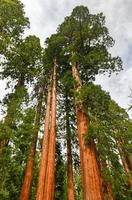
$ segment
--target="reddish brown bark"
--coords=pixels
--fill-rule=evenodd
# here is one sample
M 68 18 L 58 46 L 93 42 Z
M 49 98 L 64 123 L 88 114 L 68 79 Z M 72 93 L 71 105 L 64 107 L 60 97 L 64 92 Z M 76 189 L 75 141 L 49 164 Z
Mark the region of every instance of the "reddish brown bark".
M 55 174 L 55 156 L 56 138 L 56 61 L 54 61 L 53 81 L 52 94 L 51 114 L 51 125 L 50 129 L 49 144 L 48 160 L 47 167 L 46 182 L 44 190 L 44 193 L 43 200 L 54 200 L 54 196 Z
M 73 173 L 72 158 L 71 145 L 71 141 L 68 141 L 67 144 L 67 169 L 68 183 L 68 200 L 74 200 L 74 188 Z
M 83 199 L 86 200 L 96 200 L 94 199 L 103 200 L 101 188 L 101 183 L 96 156 L 94 141 L 92 140 L 88 140 L 90 141 L 86 144 L 84 140 L 84 136 L 86 132 L 87 132 L 89 127 L 89 123 L 87 114 L 84 109 L 82 103 L 80 106 L 80 103 L 76 102 L 76 107 L 77 123 L 78 135 L 80 151 L 81 170 L 82 174 L 83 194 Z M 80 90 L 82 85 L 81 80 L 78 73 L 77 69 L 75 65 L 73 65 L 72 68 L 72 74 L 74 78 L 76 81 L 76 87 L 75 85 L 76 91 L 79 91 Z
M 100 161 L 103 174 L 102 181 L 102 186 L 104 197 L 105 200 L 114 200 L 113 192 L 112 189 L 112 185 L 110 181 L 111 180 L 107 180 L 106 182 L 105 178 L 109 175 L 108 174 L 107 164 L 105 160 L 102 160 Z
M 129 154 L 125 156 L 127 156 L 129 171 L 130 169 L 132 172 L 132 155 Z
M 33 139 L 30 147 L 29 152 L 26 168 L 23 182 L 22 187 L 20 198 L 20 200 L 28 200 L 29 198 L 31 186 L 33 176 L 33 172 L 34 162 L 36 150 L 36 146 L 38 135 L 39 128 L 40 122 L 40 118 L 42 106 L 42 102 L 44 90 L 44 88 L 45 87 L 41 86 L 38 98 L 38 102 L 36 114 L 35 118 L 34 129 Z
M 119 152 L 120 156 L 123 166 L 125 172 L 128 176 L 128 181 L 131 189 L 132 191 L 132 180 L 131 171 L 128 164 L 126 157 L 124 154 L 124 153 L 121 148 L 120 142 L 118 141 L 115 143 L 117 144 L 117 148 Z
M 74 186 L 73 171 L 72 156 L 71 141 L 71 133 L 69 119 L 69 109 L 68 107 L 69 103 L 67 98 L 67 94 L 66 96 L 66 126 L 67 142 L 67 170 L 68 186 L 68 200 L 74 200 Z
M 132 171 L 132 154 L 128 153 L 128 149 L 127 148 L 122 148 L 123 145 L 125 147 L 126 143 L 121 137 L 120 139 L 118 139 L 117 143 L 117 147 L 120 151 L 121 154 L 121 151 L 124 157 L 125 157 L 125 161 L 128 169 L 130 171 Z
M 108 196 L 108 200 L 114 200 L 114 198 L 112 188 L 112 184 L 110 183 L 107 184 Z
M 48 92 L 47 103 L 45 119 L 45 123 L 44 134 L 42 144 L 42 149 L 40 163 L 39 170 L 38 181 L 36 197 L 36 200 L 43 200 L 44 189 L 45 187 L 45 182 L 47 170 L 48 155 L 49 143 L 49 134 L 50 120 L 50 116 L 51 100 L 51 88 L 52 88 L 50 85 Z

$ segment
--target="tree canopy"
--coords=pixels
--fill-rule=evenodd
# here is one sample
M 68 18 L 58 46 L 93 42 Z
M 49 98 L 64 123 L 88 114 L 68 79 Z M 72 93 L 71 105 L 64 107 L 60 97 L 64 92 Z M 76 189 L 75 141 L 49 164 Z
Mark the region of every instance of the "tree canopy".
M 76 6 L 70 15 L 66 17 L 62 23 L 58 27 L 56 33 L 48 37 L 44 43 L 44 47 L 41 46 L 40 39 L 34 35 L 24 36 L 25 31 L 29 26 L 29 20 L 25 15 L 23 4 L 18 0 L 0 0 L 0 68 L 1 80 L 7 80 L 7 94 L 1 102 L 2 114 L 0 124 L 0 200 L 42 200 L 45 198 L 47 200 L 85 200 L 89 199 L 108 200 L 131 200 L 132 178 L 131 174 L 132 166 L 132 145 L 131 141 L 132 131 L 132 122 L 126 110 L 120 107 L 117 102 L 113 100 L 108 92 L 103 90 L 100 85 L 96 85 L 94 81 L 97 75 L 102 74 L 120 73 L 122 69 L 122 61 L 120 57 L 113 57 L 110 52 L 110 48 L 114 46 L 114 40 L 110 35 L 108 29 L 105 24 L 105 16 L 101 13 L 92 15 L 86 6 Z

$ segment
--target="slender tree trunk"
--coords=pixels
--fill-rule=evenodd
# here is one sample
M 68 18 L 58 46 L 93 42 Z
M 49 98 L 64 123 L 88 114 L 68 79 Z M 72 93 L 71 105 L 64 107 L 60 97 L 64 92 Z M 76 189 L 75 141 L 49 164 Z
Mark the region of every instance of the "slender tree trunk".
M 103 158 L 103 159 L 99 157 L 99 150 L 96 154 L 98 158 L 99 162 L 98 163 L 100 171 L 103 173 L 101 179 L 101 183 L 103 195 L 103 199 L 106 200 L 114 200 L 114 197 L 112 189 L 112 184 L 111 180 L 108 180 L 107 178 L 109 175 L 109 170 L 108 165 L 106 161 L 106 157 Z M 103 142 L 100 137 L 100 140 L 98 137 L 97 142 L 99 144 L 100 144 Z M 95 115 L 95 117 L 95 122 L 97 119 Z
M 126 143 L 125 142 L 121 137 L 119 140 L 118 138 L 117 144 L 118 142 L 117 146 L 118 144 L 118 148 L 120 148 L 120 152 L 121 150 L 125 158 L 127 166 L 130 172 L 131 170 L 132 172 L 132 154 L 128 153 L 127 148 L 122 148 L 124 149 L 121 148 L 121 144 L 125 147 Z
M 15 116 L 18 108 L 19 110 L 19 108 L 21 104 L 22 103 L 17 103 L 21 100 L 19 99 L 21 98 L 22 101 L 23 97 L 24 96 L 20 97 L 20 96 L 20 94 L 18 95 L 20 87 L 21 88 L 23 88 L 24 84 L 24 78 L 22 75 L 19 79 L 17 84 L 16 84 L 14 93 L 10 95 L 9 100 L 9 102 L 7 106 L 7 112 L 4 122 L 2 131 L 3 137 L 3 138 L 0 142 L 0 159 L 2 158 L 3 152 L 3 148 L 8 145 L 10 137 L 8 134 L 8 131 L 12 124 L 12 123 L 14 116 L 14 114 Z M 14 107 L 14 101 L 15 103 L 16 101 L 15 105 L 16 104 Z M 13 109 L 12 107 L 13 104 Z
M 108 194 L 109 199 L 107 200 L 114 200 L 114 198 L 112 188 L 112 184 L 109 182 L 107 186 Z
M 72 157 L 71 142 L 71 132 L 70 130 L 69 117 L 67 112 L 66 117 L 66 124 L 67 140 L 67 169 L 68 185 L 68 200 L 74 200 L 74 185 L 73 176 L 73 172 Z
M 67 165 L 67 169 L 68 183 L 68 200 L 74 200 L 74 186 L 73 175 L 73 171 L 72 158 L 71 145 L 71 141 L 67 141 L 67 163 L 68 161 Z
M 40 119 L 42 107 L 42 103 L 44 91 L 44 87 L 45 86 L 41 85 L 38 98 L 38 102 L 36 114 L 35 119 L 34 128 L 34 132 L 32 140 L 29 151 L 29 153 L 27 161 L 25 173 L 22 187 L 20 198 L 20 200 L 28 200 L 29 198 L 31 187 L 32 180 L 33 176 L 33 171 L 35 156 L 36 150 L 36 146 L 38 135 L 38 133 L 40 125 Z
M 110 181 L 108 180 L 106 181 L 105 179 L 108 175 L 108 170 L 107 172 L 108 168 L 107 170 L 107 164 L 105 160 L 102 160 L 100 161 L 103 174 L 102 181 L 102 185 L 103 193 L 105 198 L 103 199 L 108 200 L 114 200 L 113 192 L 112 189 L 112 185 Z
M 71 142 L 71 132 L 70 128 L 69 115 L 69 111 L 68 104 L 69 106 L 68 102 L 69 103 L 67 98 L 67 94 L 66 96 L 66 103 L 65 108 L 66 106 L 65 110 L 66 108 L 66 126 L 67 142 L 67 169 L 68 185 L 68 200 L 74 200 L 74 186 L 73 171 L 72 157 Z
M 80 103 L 76 102 L 76 109 L 77 121 L 78 135 L 80 151 L 81 170 L 82 174 L 83 194 L 83 199 L 86 200 L 97 200 L 95 199 L 101 200 L 103 199 L 102 194 L 101 187 L 101 183 L 96 156 L 94 141 L 92 139 L 87 142 L 87 144 L 85 143 L 84 138 L 85 133 L 88 131 L 89 125 L 88 116 L 84 109 L 82 103 L 80 106 Z M 72 75 L 76 82 L 76 86 L 75 87 L 77 92 L 81 89 L 82 85 L 80 77 L 76 67 L 78 66 L 74 65 L 72 67 Z
M 46 181 L 45 185 L 44 192 L 43 200 L 54 200 L 54 195 L 55 177 L 55 158 L 56 140 L 56 60 L 54 60 L 53 80 L 52 95 L 51 113 L 51 125 L 50 129 L 49 144 L 48 161 L 47 168 Z
M 126 155 L 127 157 L 129 170 L 131 170 L 132 172 L 132 155 L 130 154 Z
M 44 190 L 45 186 L 45 182 L 47 170 L 48 155 L 49 145 L 49 134 L 50 122 L 50 118 L 51 104 L 52 86 L 50 85 L 49 87 L 47 100 L 47 104 L 45 120 L 44 135 L 43 137 L 42 148 L 40 163 L 39 170 L 38 181 L 36 197 L 36 200 L 43 200 Z M 52 80 L 51 78 L 51 82 L 52 84 Z
M 121 148 L 120 142 L 118 140 L 116 143 L 118 151 L 119 151 L 120 156 L 123 166 L 125 172 L 128 176 L 128 181 L 131 189 L 132 191 L 132 177 L 130 173 L 131 172 L 129 168 L 129 166 L 127 162 L 126 157 L 124 154 L 124 153 Z

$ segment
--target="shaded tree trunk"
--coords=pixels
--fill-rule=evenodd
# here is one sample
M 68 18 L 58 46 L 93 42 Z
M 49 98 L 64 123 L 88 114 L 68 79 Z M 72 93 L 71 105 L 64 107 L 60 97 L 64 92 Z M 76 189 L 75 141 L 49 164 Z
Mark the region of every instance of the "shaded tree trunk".
M 123 166 L 125 172 L 128 176 L 128 181 L 131 189 L 132 191 L 132 177 L 130 173 L 131 171 L 128 164 L 126 157 L 126 156 L 123 151 L 122 152 L 121 146 L 119 141 L 116 141 L 117 148 L 119 152 L 120 156 Z
M 85 133 L 88 131 L 89 125 L 88 116 L 84 109 L 82 103 L 80 106 L 80 103 L 76 102 L 76 107 L 77 123 L 78 135 L 80 151 L 81 171 L 82 175 L 83 193 L 83 199 L 86 200 L 96 200 L 94 199 L 103 200 L 101 188 L 101 183 L 96 156 L 94 141 L 91 138 L 87 144 L 85 143 L 84 138 Z M 73 64 L 72 69 L 72 75 L 76 82 L 75 88 L 77 92 L 81 89 L 82 85 L 81 80 L 79 76 L 79 74 L 77 70 L 77 66 Z
M 43 200 L 54 200 L 55 181 L 55 160 L 56 142 L 56 60 L 54 60 L 53 74 L 53 78 L 52 95 L 51 112 L 51 122 L 49 136 L 49 143 L 48 160 L 47 167 L 46 180 L 45 184 Z
M 20 200 L 28 200 L 29 198 L 31 187 L 32 180 L 33 176 L 33 171 L 35 156 L 36 150 L 36 146 L 38 135 L 38 133 L 40 125 L 40 120 L 42 107 L 42 103 L 44 91 L 44 87 L 45 86 L 41 85 L 38 98 L 38 103 L 36 113 L 34 127 L 34 131 L 32 141 L 30 146 L 29 153 L 27 161 L 25 173 L 23 182 L 22 187 L 20 198 Z
M 128 154 L 127 156 L 126 154 L 128 163 L 129 170 L 131 170 L 132 172 L 132 155 Z
M 72 155 L 71 142 L 71 132 L 70 127 L 69 116 L 69 112 L 67 95 L 66 96 L 66 103 L 65 108 L 66 106 L 65 110 L 66 108 L 66 126 L 67 142 L 67 169 L 68 185 L 68 200 L 74 200 L 74 186 L 73 171 Z
M 107 170 L 107 164 L 105 160 L 102 160 L 100 161 L 101 165 L 100 163 L 102 170 L 103 174 L 102 181 L 102 188 L 103 192 L 104 196 L 103 194 L 105 200 L 114 200 L 114 198 L 112 188 L 112 183 L 108 180 L 106 180 L 108 175 L 108 170 L 107 172 L 108 168 Z
M 49 86 L 48 92 L 47 103 L 45 119 L 45 123 L 43 139 L 42 144 L 42 150 L 41 154 L 39 170 L 38 181 L 36 196 L 36 200 L 43 200 L 44 190 L 45 186 L 45 182 L 47 170 L 48 155 L 49 145 L 49 136 L 50 120 L 51 103 L 52 87 L 52 85 Z M 52 83 L 52 79 L 51 77 L 51 82 L 50 84 Z
M 73 175 L 73 171 L 72 158 L 71 145 L 71 141 L 67 141 L 67 163 L 68 161 L 67 165 L 67 169 L 68 183 L 68 200 L 74 200 L 74 186 Z
M 107 185 L 108 196 L 108 200 L 114 200 L 114 198 L 112 188 L 112 184 L 109 182 Z

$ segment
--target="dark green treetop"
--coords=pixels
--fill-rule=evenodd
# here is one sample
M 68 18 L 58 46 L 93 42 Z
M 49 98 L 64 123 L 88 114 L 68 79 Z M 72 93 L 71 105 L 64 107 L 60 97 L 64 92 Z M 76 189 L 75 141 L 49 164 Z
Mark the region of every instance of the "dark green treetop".
M 59 34 L 65 38 L 65 55 L 69 55 L 69 62 L 76 63 L 74 62 L 78 63 L 78 68 L 81 73 L 83 80 L 87 81 L 94 78 L 98 73 L 100 73 L 118 71 L 122 69 L 122 62 L 120 58 L 118 57 L 112 57 L 112 56 L 108 51 L 108 49 L 114 45 L 114 42 L 112 38 L 109 34 L 107 27 L 105 25 L 105 18 L 102 13 L 96 14 L 90 14 L 88 8 L 83 6 L 78 6 L 73 9 L 73 11 L 70 16 L 65 18 L 64 22 L 59 26 L 58 30 L 58 34 Z
M 23 8 L 23 4 L 18 0 L 1 0 L 0 3 L 0 53 L 4 53 L 4 51 L 8 49 L 6 48 L 13 43 L 17 42 L 17 41 L 23 33 L 25 29 L 25 28 L 29 27 L 29 23 L 28 18 L 25 17 L 25 13 Z
M 6 53 L 6 60 L 4 60 L 2 67 L 3 68 L 2 72 L 2 76 L 3 78 L 7 78 L 9 77 L 14 80 L 18 80 L 20 78 L 26 80 L 28 83 L 28 81 L 33 79 L 38 72 L 38 71 L 40 72 L 42 68 L 42 48 L 40 44 L 40 39 L 35 36 L 29 36 L 24 39 L 24 40 L 20 42 L 10 49 L 10 51 Z

